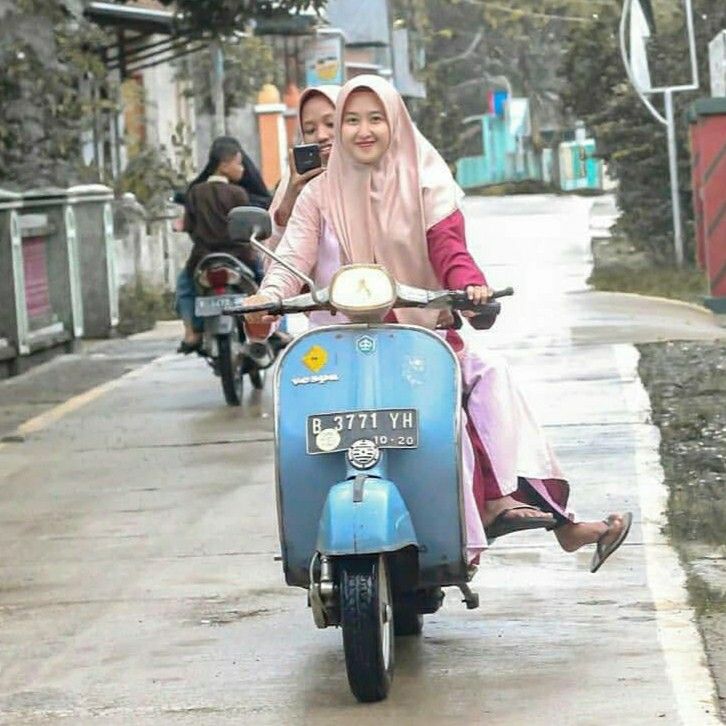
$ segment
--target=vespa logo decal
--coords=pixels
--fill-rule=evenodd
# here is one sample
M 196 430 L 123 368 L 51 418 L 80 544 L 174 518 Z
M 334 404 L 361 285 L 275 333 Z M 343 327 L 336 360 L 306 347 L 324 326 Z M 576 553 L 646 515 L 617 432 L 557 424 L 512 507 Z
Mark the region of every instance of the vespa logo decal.
M 356 347 L 359 352 L 364 354 L 369 355 L 375 352 L 376 346 L 376 342 L 374 338 L 369 335 L 363 335 L 358 337 L 356 341 Z
M 300 377 L 296 377 L 292 378 L 293 385 L 322 384 L 329 382 L 336 382 L 340 380 L 338 374 L 332 373 L 330 374 L 322 374 Z
M 309 349 L 302 358 L 302 361 L 305 366 L 314 373 L 318 373 L 326 364 L 328 359 L 327 351 L 319 345 L 315 345 Z

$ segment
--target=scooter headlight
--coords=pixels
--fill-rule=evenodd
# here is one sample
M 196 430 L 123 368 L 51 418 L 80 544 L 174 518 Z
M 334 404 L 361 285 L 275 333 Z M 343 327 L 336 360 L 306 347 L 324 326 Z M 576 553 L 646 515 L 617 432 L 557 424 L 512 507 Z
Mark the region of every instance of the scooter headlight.
M 343 267 L 334 276 L 329 289 L 330 302 L 334 308 L 352 317 L 372 317 L 377 314 L 382 317 L 393 305 L 396 299 L 396 288 L 394 280 L 384 268 L 376 265 L 355 264 Z

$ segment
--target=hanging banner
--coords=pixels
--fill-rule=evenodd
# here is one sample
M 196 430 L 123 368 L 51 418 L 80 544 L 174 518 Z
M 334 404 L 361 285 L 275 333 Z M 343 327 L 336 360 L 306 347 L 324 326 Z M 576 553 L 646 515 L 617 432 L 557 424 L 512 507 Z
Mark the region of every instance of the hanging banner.
M 344 41 L 342 33 L 336 30 L 326 30 L 318 34 L 308 47 L 305 66 L 306 70 L 306 87 L 332 84 L 342 85 L 344 81 Z

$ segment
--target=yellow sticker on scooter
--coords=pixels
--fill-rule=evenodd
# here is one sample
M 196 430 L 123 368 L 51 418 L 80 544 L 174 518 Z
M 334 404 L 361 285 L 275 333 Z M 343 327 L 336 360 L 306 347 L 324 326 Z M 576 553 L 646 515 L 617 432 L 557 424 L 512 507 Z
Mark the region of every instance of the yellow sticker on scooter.
M 328 355 L 326 350 L 316 344 L 308 350 L 302 358 L 302 361 L 307 368 L 313 372 L 316 373 L 322 369 L 326 364 L 328 359 Z

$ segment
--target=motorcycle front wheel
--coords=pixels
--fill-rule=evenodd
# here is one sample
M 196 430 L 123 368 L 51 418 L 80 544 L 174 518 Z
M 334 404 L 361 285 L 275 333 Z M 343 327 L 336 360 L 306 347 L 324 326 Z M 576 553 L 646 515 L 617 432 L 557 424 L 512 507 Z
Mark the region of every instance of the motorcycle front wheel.
M 232 336 L 228 335 L 217 336 L 218 359 L 218 368 L 221 379 L 224 396 L 228 405 L 235 406 L 241 406 L 243 386 L 243 378 L 241 368 L 235 357 L 232 342 Z
M 253 387 L 257 390 L 261 390 L 264 388 L 265 380 L 265 375 L 264 371 L 256 367 L 254 367 L 248 374 Z
M 342 560 L 338 569 L 339 577 L 340 609 L 347 677 L 353 695 L 361 702 L 373 702 L 385 699 L 389 692 L 393 676 L 394 660 L 394 636 L 393 605 L 390 582 L 385 557 L 380 555 L 349 558 Z

